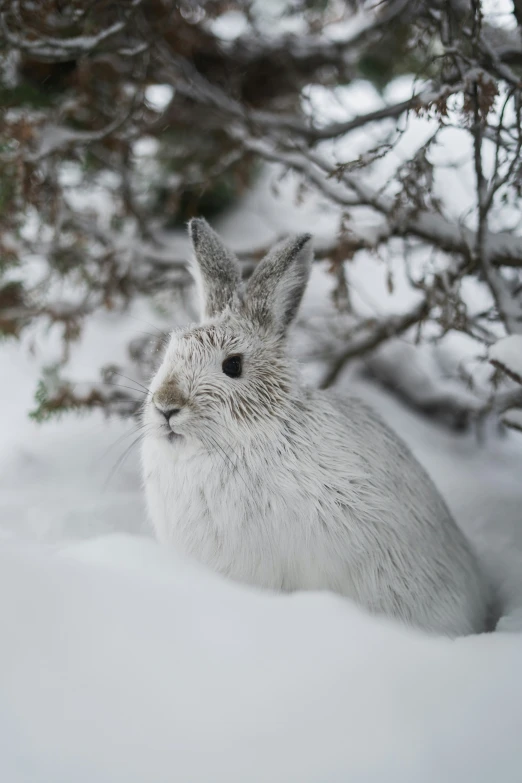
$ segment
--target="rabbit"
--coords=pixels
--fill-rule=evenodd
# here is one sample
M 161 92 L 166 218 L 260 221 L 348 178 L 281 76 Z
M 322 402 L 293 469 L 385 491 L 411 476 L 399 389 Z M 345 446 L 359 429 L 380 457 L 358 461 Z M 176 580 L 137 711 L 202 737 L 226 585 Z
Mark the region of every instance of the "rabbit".
M 359 398 L 304 387 L 287 348 L 287 332 L 298 310 L 312 264 L 311 235 L 304 234 L 278 244 L 256 267 L 245 288 L 242 284 L 239 263 L 204 219 L 193 219 L 188 226 L 194 252 L 192 268 L 201 302 L 201 323 L 173 332 L 144 409 L 142 452 L 143 479 L 149 516 L 158 539 L 237 581 L 278 591 L 328 590 L 349 598 L 372 613 L 387 615 L 419 629 L 452 637 L 485 631 L 489 592 L 473 552 L 428 475 L 397 435 Z

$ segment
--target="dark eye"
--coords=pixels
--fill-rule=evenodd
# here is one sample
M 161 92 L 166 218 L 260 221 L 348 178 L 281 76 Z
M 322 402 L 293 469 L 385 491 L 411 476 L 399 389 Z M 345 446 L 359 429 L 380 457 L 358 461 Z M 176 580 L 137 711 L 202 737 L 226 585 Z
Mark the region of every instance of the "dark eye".
M 240 377 L 242 370 L 242 357 L 239 355 L 235 355 L 226 358 L 222 364 L 222 369 L 224 373 L 228 376 L 232 378 L 236 378 Z

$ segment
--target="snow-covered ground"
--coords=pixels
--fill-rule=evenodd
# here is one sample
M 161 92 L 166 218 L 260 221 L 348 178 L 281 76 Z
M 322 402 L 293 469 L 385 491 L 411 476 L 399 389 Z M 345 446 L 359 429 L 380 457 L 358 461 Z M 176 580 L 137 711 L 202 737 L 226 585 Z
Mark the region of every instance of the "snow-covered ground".
M 500 633 L 455 641 L 425 638 L 365 616 L 351 604 L 329 595 L 267 596 L 236 587 L 147 545 L 126 539 L 81 548 L 66 558 L 37 551 L 4 550 L 0 555 L 2 588 L 0 595 L 3 636 L 0 652 L 0 766 L 3 781 L 50 783 L 160 783 L 173 780 L 210 783 L 378 781 L 384 783 L 520 781 L 520 728 L 522 720 L 521 636 Z M 102 556 L 119 564 L 101 565 Z
M 349 602 L 326 594 L 272 595 L 233 585 L 159 548 L 149 537 L 141 496 L 137 447 L 114 474 L 113 466 L 133 438 L 131 424 L 91 416 L 38 425 L 27 418 L 37 378 L 36 361 L 26 344 L 0 346 L 0 374 L 3 379 L 0 419 L 0 780 L 10 783 L 134 783 L 162 783 L 166 781 L 320 783 L 341 781 L 518 782 L 522 779 L 522 673 L 522 434 L 489 434 L 483 442 L 434 427 L 367 382 L 348 374 L 342 382 L 374 404 L 407 442 L 432 475 L 460 523 L 474 541 L 504 598 L 504 617 L 496 633 L 452 641 L 424 636 L 366 615 Z M 247 197 L 240 211 L 217 226 L 239 247 L 257 235 L 260 243 L 308 222 L 320 236 L 334 227 L 333 216 L 300 208 L 298 215 L 265 195 Z M 129 316 L 99 315 L 87 329 L 69 372 L 79 379 L 93 379 L 100 364 L 121 360 L 124 343 L 140 328 L 139 317 L 160 323 L 142 303 Z M 316 315 L 331 283 L 319 267 L 306 306 Z M 385 304 L 379 276 L 371 281 L 372 304 Z

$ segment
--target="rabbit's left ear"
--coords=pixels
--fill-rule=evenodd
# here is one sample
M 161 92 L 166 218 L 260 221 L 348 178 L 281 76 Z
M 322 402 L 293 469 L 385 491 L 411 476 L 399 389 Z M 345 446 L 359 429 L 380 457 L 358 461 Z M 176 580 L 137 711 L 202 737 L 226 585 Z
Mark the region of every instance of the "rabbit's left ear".
M 248 316 L 262 326 L 270 327 L 283 334 L 296 315 L 309 277 L 313 256 L 310 234 L 303 234 L 285 241 L 275 246 L 265 258 L 259 263 L 250 279 L 246 290 L 245 307 Z
M 218 316 L 225 308 L 235 306 L 239 303 L 238 292 L 241 281 L 240 269 L 239 264 L 234 254 L 224 246 L 220 238 L 202 218 L 190 220 L 189 228 L 194 254 L 192 269 L 200 295 L 202 314 L 202 318 L 212 318 Z

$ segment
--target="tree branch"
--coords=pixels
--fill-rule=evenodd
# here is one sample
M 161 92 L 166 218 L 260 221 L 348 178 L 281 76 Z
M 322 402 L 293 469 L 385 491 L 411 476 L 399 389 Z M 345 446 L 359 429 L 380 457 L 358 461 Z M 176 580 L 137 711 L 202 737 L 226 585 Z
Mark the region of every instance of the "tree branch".
M 344 350 L 335 360 L 320 383 L 320 388 L 325 389 L 333 385 L 338 379 L 348 362 L 355 357 L 361 356 L 373 350 L 390 337 L 395 337 L 406 332 L 409 328 L 423 320 L 427 317 L 430 311 L 430 306 L 426 297 L 407 313 L 399 316 L 395 315 L 384 318 L 379 321 L 371 323 L 366 334 L 358 335 L 348 342 Z

